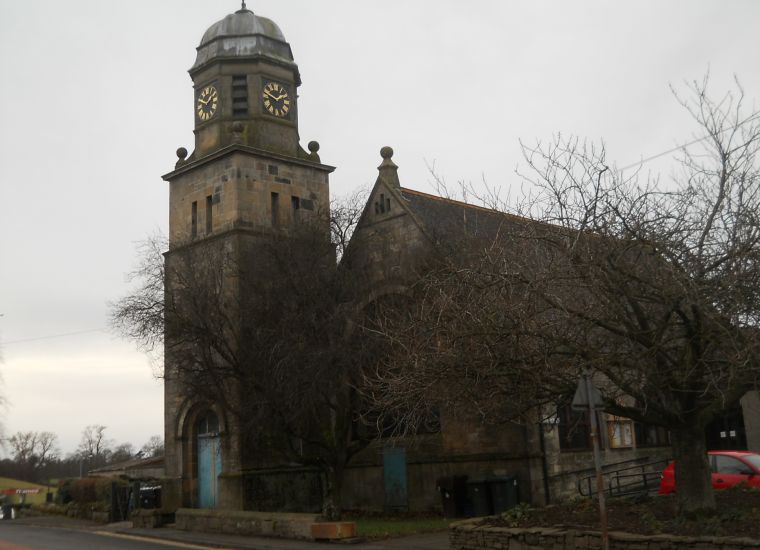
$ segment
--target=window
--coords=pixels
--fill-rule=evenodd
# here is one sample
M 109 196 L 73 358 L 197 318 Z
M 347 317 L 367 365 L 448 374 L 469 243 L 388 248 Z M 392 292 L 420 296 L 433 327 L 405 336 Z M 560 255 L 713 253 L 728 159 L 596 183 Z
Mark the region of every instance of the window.
M 296 196 L 292 196 L 291 199 L 292 217 L 294 222 L 297 222 L 299 218 L 300 202 L 300 198 Z
M 233 116 L 244 116 L 248 114 L 248 94 L 247 79 L 245 75 L 234 75 L 232 78 L 232 86 Z
M 380 194 L 379 200 L 374 203 L 375 214 L 382 214 L 386 212 L 386 211 L 390 211 L 390 199 L 386 198 L 384 194 Z
M 750 467 L 739 460 L 733 457 L 722 455 L 713 455 L 712 457 L 711 464 L 713 471 L 717 473 L 747 475 L 752 475 L 755 473 Z
M 271 195 L 271 221 L 272 227 L 277 227 L 279 224 L 279 194 L 272 192 Z
M 213 228 L 212 209 L 212 196 L 210 195 L 206 197 L 206 233 L 209 234 L 211 233 Z
M 219 432 L 219 421 L 217 415 L 212 411 L 208 411 L 198 420 L 197 429 L 199 435 L 208 434 L 215 434 Z
M 441 429 L 441 424 L 440 411 L 438 408 L 434 408 L 426 413 L 421 421 L 418 425 L 416 430 L 416 434 L 431 434 L 440 433 Z
M 590 427 L 589 416 L 587 412 L 574 411 L 569 405 L 559 406 L 557 411 L 558 423 L 558 428 L 560 440 L 560 449 L 565 450 L 585 450 L 591 448 Z
M 197 237 L 197 213 L 198 215 L 197 208 L 197 201 L 193 201 L 191 208 L 191 237 L 193 238 Z
M 268 174 L 270 175 L 274 175 L 274 176 L 278 175 L 278 166 L 276 165 L 270 165 L 272 164 L 268 165 Z
M 633 423 L 630 419 L 613 415 L 609 415 L 607 421 L 608 439 L 610 448 L 629 448 L 633 446 Z
M 635 438 L 637 447 L 657 446 L 664 446 L 669 444 L 668 432 L 664 428 L 639 422 L 634 422 L 634 428 Z

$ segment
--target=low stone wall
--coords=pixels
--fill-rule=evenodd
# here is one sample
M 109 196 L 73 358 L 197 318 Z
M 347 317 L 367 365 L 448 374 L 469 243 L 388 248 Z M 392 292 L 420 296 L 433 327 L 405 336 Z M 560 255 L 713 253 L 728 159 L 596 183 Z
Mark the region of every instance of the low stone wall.
M 101 523 L 105 524 L 110 522 L 110 513 L 107 511 L 92 511 L 92 521 Z
M 311 539 L 311 525 L 319 520 L 319 514 L 278 513 L 201 509 L 178 509 L 175 515 L 176 528 L 189 531 L 225 533 L 240 535 L 255 535 L 301 539 Z
M 450 531 L 450 550 L 597 550 L 602 548 L 601 533 L 593 531 L 579 531 L 548 528 L 506 528 L 479 526 L 479 520 L 466 520 L 452 524 Z M 739 550 L 760 549 L 760 541 L 743 538 L 713 537 L 686 537 L 667 535 L 644 536 L 612 531 L 609 535 L 609 550 Z
M 174 514 L 165 512 L 159 509 L 139 509 L 132 512 L 130 518 L 134 527 L 144 529 L 153 528 L 157 528 L 170 523 L 174 523 Z
M 243 508 L 250 510 L 265 511 L 276 511 L 288 513 L 320 513 L 322 508 L 322 496 L 323 492 L 321 475 L 319 471 L 307 468 L 285 468 L 266 471 L 247 471 L 242 474 L 243 500 Z

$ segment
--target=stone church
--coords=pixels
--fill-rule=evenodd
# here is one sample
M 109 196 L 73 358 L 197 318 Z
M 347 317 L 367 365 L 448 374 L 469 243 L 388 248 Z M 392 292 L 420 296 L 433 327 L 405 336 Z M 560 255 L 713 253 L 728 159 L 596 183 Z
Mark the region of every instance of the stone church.
M 197 59 L 189 71 L 193 86 L 195 150 L 178 149 L 175 169 L 163 177 L 170 185 L 170 246 L 165 258 L 168 266 L 185 250 L 210 245 L 241 254 L 276 236 L 286 235 L 294 220 L 312 217 L 330 207 L 329 177 L 334 168 L 321 162 L 317 142 L 301 147 L 298 124 L 298 88 L 302 81 L 291 48 L 277 24 L 247 9 L 244 2 L 242 8 L 208 27 L 197 48 Z M 343 504 L 346 509 L 382 509 L 433 510 L 441 508 L 440 479 L 510 478 L 518 483 L 520 500 L 543 503 L 562 495 L 577 494 L 576 483 L 593 470 L 586 425 L 567 438 L 572 413 L 562 410 L 551 424 L 528 427 L 497 428 L 447 422 L 438 432 L 423 435 L 421 444 L 409 447 L 380 440 L 360 454 L 349 469 L 343 489 Z M 221 408 L 186 394 L 177 375 L 181 367 L 168 351 L 165 363 L 165 508 L 185 507 L 247 509 L 253 506 L 236 424 Z M 453 219 L 488 224 L 493 212 L 403 187 L 389 147 L 382 148 L 378 177 L 351 242 L 350 253 L 364 257 L 374 297 L 403 289 L 405 272 L 422 256 L 431 236 Z M 634 466 L 668 454 L 667 435 L 661 430 L 611 418 L 608 431 L 602 430 L 606 462 Z M 316 507 L 310 500 L 300 508 Z

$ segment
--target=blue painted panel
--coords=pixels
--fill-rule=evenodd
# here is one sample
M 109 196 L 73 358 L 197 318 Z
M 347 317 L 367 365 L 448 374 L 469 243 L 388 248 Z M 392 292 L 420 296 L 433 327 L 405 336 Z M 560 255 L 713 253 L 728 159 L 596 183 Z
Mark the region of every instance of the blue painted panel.
M 198 503 L 200 508 L 215 508 L 217 503 L 218 491 L 218 476 L 221 472 L 221 454 L 218 436 L 198 436 Z
M 389 509 L 399 510 L 408 508 L 407 483 L 407 465 L 405 448 L 385 447 L 383 455 L 385 498 L 385 507 Z

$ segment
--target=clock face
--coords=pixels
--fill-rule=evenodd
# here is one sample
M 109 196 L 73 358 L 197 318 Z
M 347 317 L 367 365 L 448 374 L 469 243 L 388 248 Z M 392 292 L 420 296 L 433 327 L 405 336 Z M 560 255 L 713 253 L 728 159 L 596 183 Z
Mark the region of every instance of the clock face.
M 269 81 L 264 83 L 262 98 L 264 109 L 270 114 L 277 117 L 283 118 L 288 116 L 291 106 L 291 96 L 286 86 L 277 82 Z
M 218 90 L 212 85 L 208 85 L 201 90 L 197 98 L 196 111 L 198 118 L 202 121 L 207 121 L 216 113 L 218 105 Z

